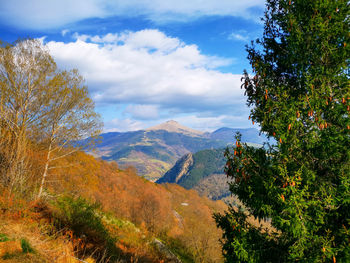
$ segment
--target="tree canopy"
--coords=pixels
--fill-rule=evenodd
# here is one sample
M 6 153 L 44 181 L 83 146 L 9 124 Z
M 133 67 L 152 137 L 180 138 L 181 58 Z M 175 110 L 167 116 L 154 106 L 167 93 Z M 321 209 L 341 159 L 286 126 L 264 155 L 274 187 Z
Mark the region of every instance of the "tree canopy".
M 245 211 L 232 208 L 224 215 L 216 215 L 217 224 L 223 229 L 223 251 L 227 262 L 350 262 L 350 118 L 349 57 L 350 7 L 347 0 L 317 0 L 313 1 L 295 0 L 267 0 L 264 20 L 264 35 L 247 47 L 248 58 L 252 66 L 253 74 L 244 71 L 243 83 L 252 121 L 259 124 L 261 131 L 277 141 L 275 145 L 257 149 L 242 144 L 238 135 L 235 149 L 227 149 L 226 154 L 227 159 L 226 174 L 235 179 L 229 188 L 244 204 Z M 271 228 L 266 231 L 247 222 L 248 215 L 271 222 Z
M 38 196 L 41 195 L 50 164 L 62 156 L 70 153 L 67 149 L 69 142 L 96 136 L 101 128 L 101 122 L 98 115 L 94 110 L 94 103 L 89 95 L 83 79 L 76 70 L 59 70 L 49 52 L 39 40 L 26 39 L 10 44 L 3 44 L 0 48 L 0 113 L 1 125 L 0 130 L 2 150 L 8 151 L 1 154 L 1 179 L 3 184 L 13 189 L 23 188 L 28 177 L 29 155 L 33 145 L 40 148 L 44 155 L 41 181 Z

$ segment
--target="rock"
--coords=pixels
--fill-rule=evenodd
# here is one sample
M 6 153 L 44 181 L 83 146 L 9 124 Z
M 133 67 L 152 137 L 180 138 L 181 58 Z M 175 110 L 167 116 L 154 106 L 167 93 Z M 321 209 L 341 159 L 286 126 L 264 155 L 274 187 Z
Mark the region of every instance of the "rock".
M 153 243 L 162 254 L 165 255 L 166 259 L 166 262 L 173 263 L 182 263 L 182 261 L 166 247 L 160 240 L 154 238 Z

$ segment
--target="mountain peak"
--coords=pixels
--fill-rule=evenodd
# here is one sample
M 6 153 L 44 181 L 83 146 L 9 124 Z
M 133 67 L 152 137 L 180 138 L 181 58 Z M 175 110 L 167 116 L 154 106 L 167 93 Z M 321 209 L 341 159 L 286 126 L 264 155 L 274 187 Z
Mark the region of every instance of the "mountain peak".
M 169 132 L 173 132 L 185 134 L 191 136 L 199 136 L 204 134 L 204 132 L 203 132 L 186 127 L 173 120 L 169 120 L 164 123 L 146 129 L 147 131 L 164 130 Z
M 171 120 L 167 121 L 166 120 L 165 124 L 174 125 L 180 125 L 177 121 Z

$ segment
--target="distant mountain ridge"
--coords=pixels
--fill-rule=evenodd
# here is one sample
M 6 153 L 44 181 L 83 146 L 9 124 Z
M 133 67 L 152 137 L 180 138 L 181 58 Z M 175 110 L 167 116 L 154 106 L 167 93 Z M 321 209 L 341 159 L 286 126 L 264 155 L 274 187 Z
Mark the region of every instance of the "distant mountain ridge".
M 259 135 L 259 131 L 257 129 L 253 128 L 230 128 L 224 127 L 216 130 L 210 134 L 210 138 L 214 140 L 222 140 L 228 142 L 234 142 L 235 140 L 235 134 L 238 132 L 242 135 L 241 140 L 244 142 L 248 142 L 254 144 L 262 144 L 267 141 L 267 137 L 263 135 Z
M 199 131 L 186 127 L 174 121 L 169 121 L 144 130 L 125 132 L 115 132 L 105 133 L 101 135 L 101 141 L 96 145 L 97 150 L 94 154 L 105 160 L 116 161 L 123 167 L 130 166 L 134 166 L 137 170 L 139 175 L 143 176 L 147 179 L 153 181 L 157 180 L 175 164 L 177 160 L 186 154 L 193 153 L 206 149 L 214 149 L 223 148 L 230 144 L 234 143 L 234 137 L 236 130 L 241 132 L 243 141 L 255 144 L 261 144 L 266 138 L 259 136 L 258 130 L 254 129 L 241 129 L 221 128 L 211 133 Z
M 204 132 L 192 129 L 182 125 L 177 122 L 173 120 L 171 120 L 164 123 L 151 127 L 145 130 L 147 131 L 166 130 L 164 131 L 179 133 L 185 134 L 191 136 L 203 136 L 204 134 Z

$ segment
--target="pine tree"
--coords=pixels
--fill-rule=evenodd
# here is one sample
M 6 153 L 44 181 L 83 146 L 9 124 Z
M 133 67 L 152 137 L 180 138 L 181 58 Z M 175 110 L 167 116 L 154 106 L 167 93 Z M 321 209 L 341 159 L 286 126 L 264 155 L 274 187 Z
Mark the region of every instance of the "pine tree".
M 225 215 L 215 215 L 218 226 L 223 229 L 223 253 L 227 262 L 350 262 L 350 96 L 349 73 L 350 6 L 347 0 L 268 0 L 266 6 L 263 37 L 247 47 L 248 56 L 254 75 L 244 72 L 243 85 L 247 99 L 247 105 L 251 107 L 251 118 L 253 122 L 258 123 L 262 132 L 277 142 L 262 148 L 253 148 L 241 143 L 238 135 L 235 149 L 226 150 L 227 163 L 226 174 L 235 179 L 229 189 L 244 203 L 244 209 L 235 209 L 231 207 Z M 264 229 L 251 223 L 250 216 L 270 222 L 271 227 Z

